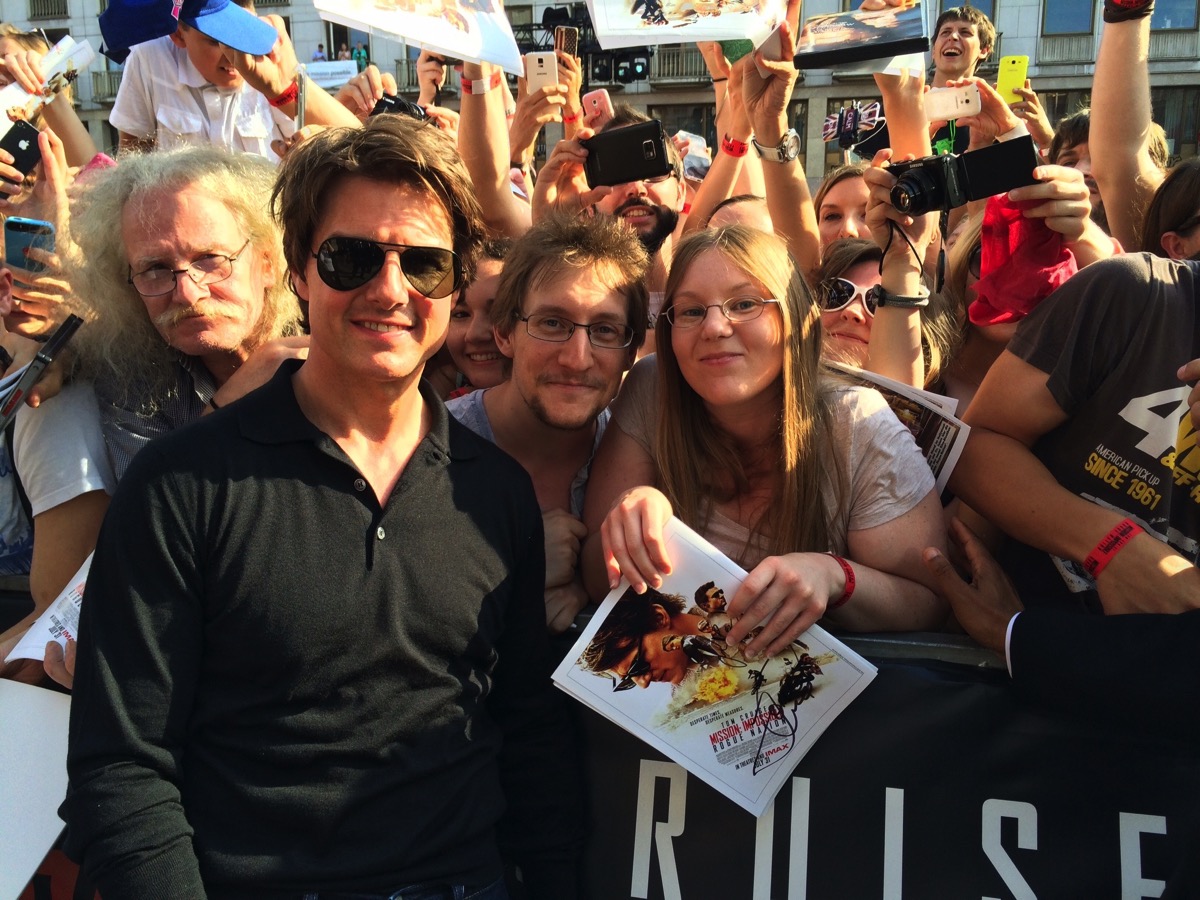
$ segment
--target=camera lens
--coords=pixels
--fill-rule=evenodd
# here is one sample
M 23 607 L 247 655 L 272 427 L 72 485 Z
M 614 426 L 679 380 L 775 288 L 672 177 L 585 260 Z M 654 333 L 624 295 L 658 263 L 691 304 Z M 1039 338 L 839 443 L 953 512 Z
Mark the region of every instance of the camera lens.
M 925 168 L 914 168 L 902 174 L 890 192 L 892 204 L 897 210 L 913 216 L 917 216 L 941 207 L 943 190 L 939 180 L 931 175 Z

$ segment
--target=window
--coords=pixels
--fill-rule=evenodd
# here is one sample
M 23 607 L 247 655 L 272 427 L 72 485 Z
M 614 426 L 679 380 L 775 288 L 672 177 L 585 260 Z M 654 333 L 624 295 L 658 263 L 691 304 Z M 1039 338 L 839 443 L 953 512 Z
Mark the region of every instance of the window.
M 715 107 L 710 103 L 701 105 L 691 104 L 684 104 L 664 106 L 652 106 L 648 108 L 648 115 L 661 121 L 667 134 L 672 135 L 681 130 L 704 137 L 711 152 L 719 145 L 719 138 L 715 132 Z
M 1200 87 L 1164 87 L 1151 89 L 1152 109 L 1153 120 L 1163 126 L 1166 133 L 1169 154 L 1172 162 L 1182 158 L 1189 158 L 1197 155 L 1197 142 L 1200 131 Z
M 1094 26 L 1094 0 L 1044 0 L 1042 34 L 1050 35 L 1092 34 Z
M 1155 30 L 1190 30 L 1197 28 L 1197 0 L 1157 0 L 1151 21 L 1151 27 Z
M 1061 119 L 1082 109 L 1090 106 L 1090 89 L 1077 90 L 1039 92 L 1039 99 L 1052 125 L 1056 126 Z

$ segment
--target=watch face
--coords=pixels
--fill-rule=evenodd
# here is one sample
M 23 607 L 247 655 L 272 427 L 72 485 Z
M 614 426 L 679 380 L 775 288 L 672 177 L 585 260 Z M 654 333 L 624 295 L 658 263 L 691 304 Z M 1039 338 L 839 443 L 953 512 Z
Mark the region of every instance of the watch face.
M 800 139 L 798 133 L 794 130 L 790 130 L 785 136 L 780 145 L 784 159 L 791 160 L 798 157 L 800 150 Z

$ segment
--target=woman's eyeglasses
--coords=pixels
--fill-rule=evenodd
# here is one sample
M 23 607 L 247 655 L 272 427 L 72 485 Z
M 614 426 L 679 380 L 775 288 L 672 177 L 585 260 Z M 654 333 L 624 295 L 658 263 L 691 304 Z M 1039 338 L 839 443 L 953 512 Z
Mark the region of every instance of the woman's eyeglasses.
M 324 241 L 313 255 L 317 261 L 317 272 L 323 282 L 333 290 L 348 291 L 363 286 L 374 278 L 383 268 L 387 252 L 398 252 L 400 268 L 410 285 L 421 294 L 432 299 L 445 298 L 460 288 L 463 277 L 462 267 L 457 256 L 452 250 L 436 247 L 411 246 L 373 241 L 365 238 L 333 237 Z
M 677 328 L 690 328 L 702 323 L 706 317 L 709 308 L 719 308 L 723 314 L 731 323 L 740 324 L 760 317 L 767 304 L 779 304 L 779 300 L 771 298 L 743 297 L 735 297 L 718 304 L 695 304 L 691 303 L 673 304 L 666 310 L 666 316 L 670 324 Z
M 822 283 L 818 292 L 821 307 L 823 312 L 836 312 L 846 308 L 857 298 L 861 297 L 866 313 L 873 317 L 878 306 L 878 300 L 883 288 L 877 285 L 866 289 L 845 278 L 837 277 Z

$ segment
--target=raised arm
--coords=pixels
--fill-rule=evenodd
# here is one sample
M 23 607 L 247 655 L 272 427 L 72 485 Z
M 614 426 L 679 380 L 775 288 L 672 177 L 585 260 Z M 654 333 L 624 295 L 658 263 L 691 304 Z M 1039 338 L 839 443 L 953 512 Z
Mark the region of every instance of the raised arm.
M 464 63 L 462 81 L 487 86 L 486 90 L 463 92 L 460 105 L 459 151 L 469 172 L 488 225 L 494 232 L 516 238 L 528 231 L 531 223 L 530 206 L 512 193 L 509 177 L 511 155 L 507 114 L 507 95 L 503 84 L 504 74 L 496 65 Z
M 1093 82 L 1088 144 L 1093 174 L 1103 202 L 1111 234 L 1126 248 L 1139 248 L 1141 227 L 1147 207 L 1163 177 L 1163 172 L 1150 156 L 1152 115 L 1148 66 L 1151 3 L 1115 3 L 1110 0 L 1105 5 L 1105 21 Z M 1112 7 L 1128 10 L 1140 7 L 1145 11 L 1141 16 L 1112 22 Z

